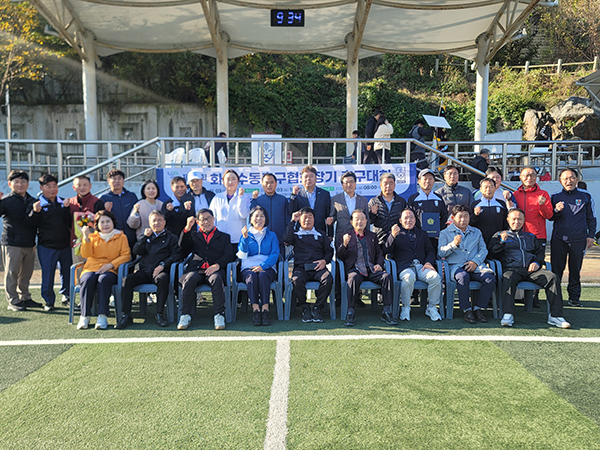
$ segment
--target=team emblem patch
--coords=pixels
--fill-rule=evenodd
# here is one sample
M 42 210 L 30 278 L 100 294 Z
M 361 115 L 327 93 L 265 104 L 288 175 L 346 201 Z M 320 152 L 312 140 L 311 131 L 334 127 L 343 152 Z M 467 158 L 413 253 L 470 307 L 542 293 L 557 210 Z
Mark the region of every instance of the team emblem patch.
M 576 206 L 581 206 L 582 204 L 582 200 L 580 199 L 576 199 Z

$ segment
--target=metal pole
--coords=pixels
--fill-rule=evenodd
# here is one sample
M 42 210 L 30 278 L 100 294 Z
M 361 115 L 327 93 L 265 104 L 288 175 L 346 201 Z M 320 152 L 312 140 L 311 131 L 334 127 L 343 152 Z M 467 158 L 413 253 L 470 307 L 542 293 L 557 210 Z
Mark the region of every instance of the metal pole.
M 62 168 L 63 170 L 62 157 L 62 143 L 59 142 L 57 145 L 57 176 L 60 182 L 63 178 Z
M 259 143 L 259 166 L 264 166 L 264 142 L 262 139 Z
M 308 142 L 308 165 L 313 165 L 313 145 L 312 140 Z
M 557 144 L 555 141 L 552 145 L 552 153 L 551 172 L 551 176 L 552 180 L 556 180 L 557 170 Z
M 5 96 L 5 100 L 7 115 L 7 140 L 12 140 L 11 119 L 10 103 L 9 92 L 9 87 L 7 84 Z M 11 170 L 12 157 L 12 153 L 10 147 L 10 143 L 6 142 L 5 146 L 6 150 L 5 154 L 6 170 L 7 177 Z
M 502 170 L 505 177 L 507 174 L 507 145 L 505 142 L 503 145 L 502 164 Z

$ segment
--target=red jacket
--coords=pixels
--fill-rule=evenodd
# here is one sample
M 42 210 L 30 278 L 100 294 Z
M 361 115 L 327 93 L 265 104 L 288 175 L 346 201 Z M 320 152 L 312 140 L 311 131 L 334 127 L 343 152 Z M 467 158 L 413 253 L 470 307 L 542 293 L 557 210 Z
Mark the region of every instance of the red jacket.
M 551 218 L 553 214 L 552 202 L 548 193 L 536 184 L 532 188 L 525 189 L 522 184 L 513 194 L 516 200 L 518 208 L 522 209 L 525 213 L 525 222 L 523 230 L 533 234 L 539 239 L 547 239 L 546 226 L 546 220 Z M 539 198 L 541 194 L 546 200 L 544 205 L 539 206 Z

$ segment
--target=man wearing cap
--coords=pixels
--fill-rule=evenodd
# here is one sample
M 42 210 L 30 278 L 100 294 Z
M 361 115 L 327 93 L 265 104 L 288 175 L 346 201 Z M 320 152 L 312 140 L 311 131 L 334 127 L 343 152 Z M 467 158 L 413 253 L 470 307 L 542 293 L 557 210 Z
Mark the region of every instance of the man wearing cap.
M 417 221 L 417 226 L 427 232 L 434 249 L 437 249 L 440 231 L 445 228 L 448 220 L 448 210 L 444 201 L 441 196 L 432 191 L 435 181 L 434 174 L 431 169 L 422 169 L 418 175 L 419 190 L 408 198 L 408 206 L 415 214 Z
M 486 148 L 480 149 L 479 155 L 474 158 L 471 164 L 472 167 L 486 174 L 489 164 L 489 158 L 490 150 Z M 478 174 L 471 172 L 471 182 L 474 189 L 479 189 L 480 181 L 485 177 Z
M 210 191 L 203 187 L 203 174 L 198 170 L 191 170 L 187 176 L 187 180 L 189 188 L 188 192 L 193 198 L 192 209 L 194 217 L 196 213 L 202 209 L 208 209 L 208 206 L 215 195 L 214 192 Z

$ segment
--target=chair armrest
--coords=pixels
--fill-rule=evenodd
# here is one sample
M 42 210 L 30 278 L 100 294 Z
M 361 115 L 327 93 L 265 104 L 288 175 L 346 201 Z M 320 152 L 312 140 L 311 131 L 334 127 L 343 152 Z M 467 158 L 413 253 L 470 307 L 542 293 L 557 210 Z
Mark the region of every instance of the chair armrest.
M 347 281 L 345 268 L 342 260 L 336 258 L 335 261 L 336 264 L 337 262 L 339 272 L 340 274 L 340 279 L 344 282 L 346 282 Z M 332 259 L 332 266 L 334 263 L 334 259 Z M 335 275 L 335 273 L 332 273 L 332 275 Z
M 78 272 L 78 268 L 82 268 L 85 263 L 85 260 L 71 265 L 70 268 L 70 279 L 73 286 L 75 286 L 78 284 L 79 280 Z

